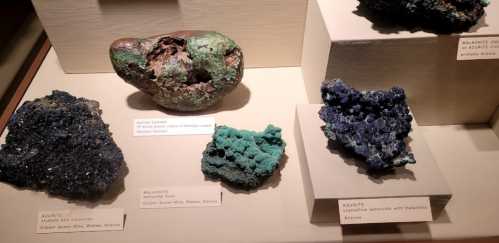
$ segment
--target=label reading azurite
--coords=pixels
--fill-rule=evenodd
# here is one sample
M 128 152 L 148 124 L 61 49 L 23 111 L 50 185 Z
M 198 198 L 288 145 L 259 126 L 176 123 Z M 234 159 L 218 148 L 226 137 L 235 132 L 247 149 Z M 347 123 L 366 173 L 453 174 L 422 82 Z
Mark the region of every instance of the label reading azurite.
M 133 132 L 134 136 L 154 136 L 177 135 L 208 135 L 214 133 L 215 125 L 215 119 L 212 117 L 187 117 L 183 118 L 163 118 L 141 119 L 134 119 L 134 130 Z
M 57 211 L 45 211 L 39 212 L 36 233 L 51 233 L 74 232 L 106 231 L 121 231 L 124 227 L 124 209 L 116 208 L 110 208 L 108 209 L 63 210 Z
M 457 60 L 469 60 L 492 59 L 499 59 L 499 37 L 468 37 L 466 38 L 460 38 L 459 43 L 457 56 Z
M 432 214 L 429 199 L 428 197 L 407 197 L 405 198 L 386 198 L 364 199 L 338 200 L 340 217 L 340 224 L 344 225 L 353 224 L 384 223 L 417 222 L 425 222 L 432 221 Z

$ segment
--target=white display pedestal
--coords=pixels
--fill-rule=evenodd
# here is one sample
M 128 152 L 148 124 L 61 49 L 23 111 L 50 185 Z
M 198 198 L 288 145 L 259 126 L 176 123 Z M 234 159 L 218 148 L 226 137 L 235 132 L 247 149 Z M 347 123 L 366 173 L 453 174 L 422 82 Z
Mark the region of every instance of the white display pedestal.
M 298 105 L 297 110 L 296 137 L 299 148 L 302 173 L 305 189 L 305 193 L 311 222 L 339 222 L 338 211 L 338 199 L 345 199 L 389 198 L 400 197 L 429 197 L 434 217 L 437 218 L 451 197 L 452 193 L 433 158 L 431 153 L 415 122 L 412 123 L 413 130 L 409 135 L 409 148 L 413 152 L 417 162 L 396 169 L 394 174 L 377 177 L 368 174 L 365 169 L 359 166 L 361 162 L 354 159 L 330 146 L 321 128 L 325 124 L 318 116 L 321 105 Z
M 459 37 L 499 35 L 499 3 L 494 1 L 486 9 L 487 14 L 474 29 L 468 33 L 441 36 L 420 31 L 412 33 L 407 31 L 388 29 L 375 29 L 372 22 L 356 13 L 358 1 L 310 0 L 309 4 L 304 42 L 302 65 L 309 103 L 321 103 L 319 88 L 322 80 L 340 78 L 357 89 L 386 89 L 396 85 L 403 87 L 407 91 L 410 103 L 420 125 L 456 124 L 469 123 L 487 123 L 499 103 L 499 60 L 456 61 Z

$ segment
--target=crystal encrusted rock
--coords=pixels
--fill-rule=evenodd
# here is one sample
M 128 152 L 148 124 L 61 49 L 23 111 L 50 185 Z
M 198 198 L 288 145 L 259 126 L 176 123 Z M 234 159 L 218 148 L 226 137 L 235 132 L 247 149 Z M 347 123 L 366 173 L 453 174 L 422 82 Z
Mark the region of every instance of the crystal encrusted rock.
M 118 75 L 123 79 L 151 96 L 154 101 L 165 108 L 178 111 L 196 111 L 206 109 L 218 102 L 221 98 L 233 90 L 240 82 L 243 76 L 243 54 L 241 48 L 231 39 L 217 32 L 195 31 L 180 31 L 164 35 L 147 38 L 126 38 L 115 41 L 110 47 L 110 55 L 113 66 Z
M 477 23 L 480 18 L 484 15 L 484 8 L 491 2 L 488 0 L 360 0 L 359 9 L 365 9 L 377 16 L 381 18 L 400 25 L 408 27 L 410 29 L 423 28 L 432 30 L 436 32 L 447 33 L 462 32 L 468 30 Z
M 263 132 L 256 132 L 244 130 L 239 130 L 225 126 L 217 126 L 212 141 L 207 146 L 203 153 L 202 164 L 202 171 L 208 178 L 219 179 L 234 187 L 248 190 L 257 188 L 279 167 L 279 163 L 284 153 L 285 143 L 281 138 L 281 129 L 270 124 Z
M 416 162 L 412 153 L 406 151 L 405 139 L 411 130 L 412 117 L 406 103 L 405 91 L 397 86 L 387 91 L 374 91 L 360 92 L 350 87 L 340 80 L 324 81 L 321 88 L 322 98 L 325 104 L 320 110 L 319 115 L 326 124 L 323 128 L 325 135 L 332 141 L 343 146 L 348 150 L 364 159 L 369 171 L 376 171 L 389 170 L 393 168 Z
M 119 177 L 121 169 L 125 168 L 124 158 L 121 151 L 113 140 L 106 124 L 101 120 L 99 102 L 82 98 L 77 98 L 63 91 L 53 91 L 51 95 L 24 103 L 11 118 L 8 124 L 8 134 L 6 138 L 6 144 L 1 145 L 0 156 L 0 180 L 14 185 L 18 187 L 46 191 L 52 195 L 65 197 L 71 199 L 97 199 L 107 191 L 112 183 Z

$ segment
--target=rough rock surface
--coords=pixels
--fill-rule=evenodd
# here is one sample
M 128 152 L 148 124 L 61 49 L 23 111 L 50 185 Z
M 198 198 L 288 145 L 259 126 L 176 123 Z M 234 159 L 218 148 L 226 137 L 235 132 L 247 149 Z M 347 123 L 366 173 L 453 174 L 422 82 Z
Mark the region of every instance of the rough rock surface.
M 127 82 L 135 86 L 152 97 L 155 102 L 166 108 L 179 111 L 194 111 L 203 110 L 213 105 L 237 86 L 243 77 L 243 54 L 240 47 L 232 40 L 218 32 L 192 31 L 181 31 L 164 35 L 141 39 L 126 38 L 115 41 L 110 47 L 110 55 L 113 66 L 118 75 Z
M 478 22 L 485 12 L 484 8 L 491 2 L 488 0 L 360 0 L 359 9 L 364 9 L 383 19 L 387 20 L 412 29 L 422 28 L 432 30 L 441 33 L 450 33 L 467 31 Z
M 343 146 L 348 150 L 365 159 L 368 170 L 373 171 L 387 170 L 410 163 L 416 162 L 412 153 L 406 151 L 405 139 L 411 130 L 412 117 L 405 101 L 406 97 L 403 89 L 395 87 L 388 91 L 374 91 L 360 92 L 348 86 L 341 79 L 323 82 L 321 89 L 322 98 L 325 104 L 319 112 L 320 118 L 327 123 L 323 128 L 324 133 L 330 140 Z
M 202 171 L 208 178 L 219 179 L 234 187 L 248 190 L 258 188 L 279 166 L 279 162 L 283 155 L 285 146 L 285 142 L 281 138 L 281 129 L 270 124 L 263 132 L 256 132 L 244 130 L 239 130 L 225 126 L 218 126 L 213 136 L 213 140 L 208 144 L 206 149 L 203 153 L 202 164 Z
M 77 98 L 65 92 L 59 91 L 54 91 L 51 95 L 32 101 L 27 101 L 17 110 L 8 123 L 8 134 L 6 138 L 6 144 L 2 145 L 0 152 L 0 181 L 8 182 L 18 187 L 39 190 L 46 190 L 49 194 L 74 199 L 94 199 L 106 192 L 119 175 L 120 170 L 125 166 L 122 153 L 113 140 L 106 124 L 102 121 L 98 102 L 82 98 Z

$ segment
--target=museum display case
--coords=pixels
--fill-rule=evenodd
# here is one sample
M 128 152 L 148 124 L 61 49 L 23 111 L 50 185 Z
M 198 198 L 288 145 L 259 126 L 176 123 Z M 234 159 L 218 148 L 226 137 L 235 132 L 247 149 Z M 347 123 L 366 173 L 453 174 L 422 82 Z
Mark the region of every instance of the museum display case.
M 0 10 L 0 42 L 1 46 L 0 51 L 0 75 L 2 78 L 2 82 L 0 82 L 0 111 L 6 109 L 7 104 L 15 90 L 16 85 L 26 71 L 28 64 L 32 61 L 34 54 L 40 49 L 40 45 L 47 36 L 43 33 L 43 28 L 39 20 L 36 16 L 34 9 L 29 0 L 22 0 L 20 1 L 9 1 L 4 4 Z
M 499 3 L 485 0 L 450 1 L 436 0 L 407 1 L 365 0 L 260 0 L 256 1 L 148 0 L 140 1 L 106 0 L 79 1 L 63 0 L 31 0 L 49 39 L 35 58 L 36 63 L 16 91 L 1 119 L 0 178 L 0 242 L 402 242 L 495 242 L 499 241 L 498 173 L 499 167 Z

